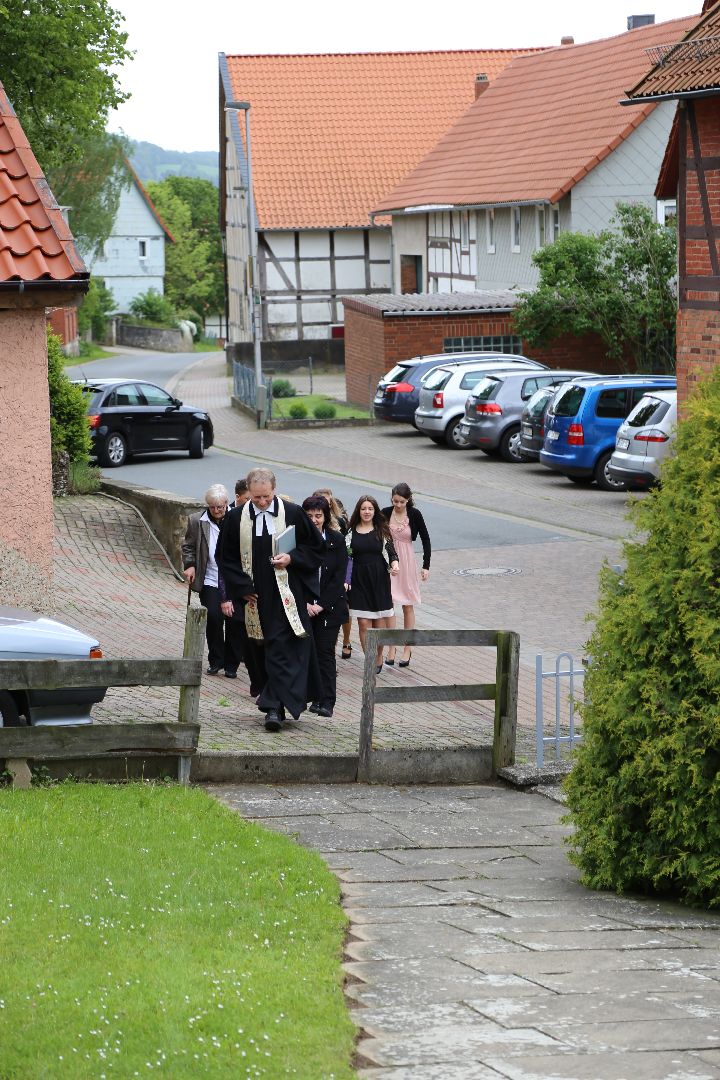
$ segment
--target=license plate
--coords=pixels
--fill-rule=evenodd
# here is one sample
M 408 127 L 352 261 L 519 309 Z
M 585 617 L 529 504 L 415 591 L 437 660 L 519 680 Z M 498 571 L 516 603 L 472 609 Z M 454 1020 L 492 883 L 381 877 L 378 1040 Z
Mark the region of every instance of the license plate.
M 619 438 L 616 444 L 616 448 L 623 451 L 628 449 L 629 445 L 629 439 L 625 438 Z
M 528 424 L 522 424 L 522 434 L 532 438 L 532 426 Z
M 559 432 L 554 430 L 550 430 L 547 434 L 548 440 L 553 441 L 557 440 L 560 436 Z

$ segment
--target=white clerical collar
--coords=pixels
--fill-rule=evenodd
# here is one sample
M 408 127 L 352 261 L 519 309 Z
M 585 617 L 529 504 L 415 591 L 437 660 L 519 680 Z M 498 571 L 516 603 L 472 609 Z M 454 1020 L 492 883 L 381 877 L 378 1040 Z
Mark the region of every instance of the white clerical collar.
M 277 499 L 276 497 L 270 507 L 266 510 L 259 510 L 251 501 L 251 513 L 253 514 L 255 522 L 255 535 L 259 537 L 263 535 L 263 522 L 265 522 L 267 529 L 268 535 L 274 535 L 275 531 L 274 517 L 276 516 L 278 511 L 277 504 Z

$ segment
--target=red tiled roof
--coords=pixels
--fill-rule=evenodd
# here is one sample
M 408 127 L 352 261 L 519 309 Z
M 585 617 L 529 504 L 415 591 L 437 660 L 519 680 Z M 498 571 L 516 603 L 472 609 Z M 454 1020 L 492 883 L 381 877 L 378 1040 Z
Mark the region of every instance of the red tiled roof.
M 234 55 L 220 58 L 226 100 L 250 101 L 253 183 L 259 224 L 262 229 L 310 228 L 368 226 L 370 209 L 424 156 L 474 99 L 475 76 L 484 72 L 492 81 L 511 60 L 529 50 L 471 50 L 451 52 L 251 56 Z
M 684 36 L 669 37 L 648 55 L 648 63 L 654 62 L 655 66 L 626 94 L 629 99 L 646 101 L 661 97 L 674 96 L 720 88 L 720 3 L 712 5 L 704 4 L 704 14 L 689 30 Z
M 372 208 L 376 213 L 426 204 L 483 205 L 524 202 L 556 202 L 638 127 L 654 106 L 620 106 L 625 86 L 647 69 L 646 49 L 688 29 L 696 16 L 633 30 L 612 38 L 574 46 L 565 46 L 517 58 L 466 112 L 410 175 Z
M 75 247 L 74 240 L 30 147 L 26 137 L 3 88 L 0 83 L 0 283 L 19 282 L 77 282 L 80 289 L 90 276 Z

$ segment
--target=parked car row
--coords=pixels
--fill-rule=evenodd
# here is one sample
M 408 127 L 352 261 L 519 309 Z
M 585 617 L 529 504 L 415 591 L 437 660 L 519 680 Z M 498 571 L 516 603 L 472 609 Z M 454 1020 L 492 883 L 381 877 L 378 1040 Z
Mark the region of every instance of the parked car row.
M 629 487 L 646 487 L 658 480 L 661 461 L 671 452 L 676 418 L 676 378 L 662 375 L 602 375 L 572 370 L 555 370 L 523 356 L 498 353 L 472 353 L 416 357 L 395 366 L 378 384 L 374 406 L 375 418 L 412 423 L 420 433 L 455 450 L 477 448 L 488 454 L 497 454 L 508 462 L 536 461 L 576 483 L 597 483 L 603 490 L 621 491 Z

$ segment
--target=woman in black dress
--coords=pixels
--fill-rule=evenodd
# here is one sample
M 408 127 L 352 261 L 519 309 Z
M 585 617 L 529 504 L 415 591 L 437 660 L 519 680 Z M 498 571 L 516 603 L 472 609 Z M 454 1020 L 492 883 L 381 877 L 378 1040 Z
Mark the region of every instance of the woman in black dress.
M 336 699 L 336 669 L 335 650 L 340 627 L 348 619 L 348 609 L 345 580 L 348 560 L 345 538 L 340 532 L 331 528 L 331 510 L 327 498 L 316 494 L 305 499 L 301 506 L 326 542 L 314 595 L 311 601 L 307 601 L 307 611 L 310 618 L 320 672 L 320 687 L 317 697 L 309 707 L 310 711 L 327 718 L 332 717 Z
M 328 500 L 331 516 L 330 527 L 345 536 L 348 530 L 348 516 L 342 503 L 328 487 L 314 491 L 312 495 L 323 496 Z M 342 639 L 341 658 L 347 660 L 351 658 L 352 652 L 352 645 L 350 639 L 352 624 L 352 620 L 349 615 L 342 627 Z
M 350 518 L 347 537 L 348 551 L 352 559 L 352 568 L 349 597 L 350 615 L 357 617 L 361 647 L 365 652 L 365 638 L 368 627 L 387 628 L 394 612 L 391 590 L 390 576 L 398 573 L 398 560 L 387 523 L 375 499 L 366 495 L 359 499 Z M 377 673 L 382 671 L 383 647 L 379 646 L 376 657 Z

